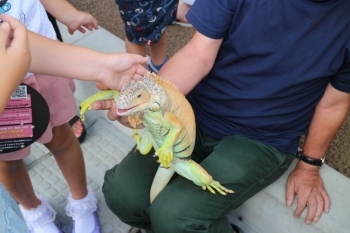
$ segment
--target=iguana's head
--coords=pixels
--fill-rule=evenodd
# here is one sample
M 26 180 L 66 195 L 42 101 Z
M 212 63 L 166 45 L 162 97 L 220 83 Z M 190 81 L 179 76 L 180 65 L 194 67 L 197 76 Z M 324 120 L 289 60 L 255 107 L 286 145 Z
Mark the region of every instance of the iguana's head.
M 155 82 L 154 83 L 154 79 L 149 76 L 145 76 L 142 80 L 130 82 L 125 84 L 120 91 L 119 96 L 116 102 L 117 111 L 118 115 L 123 116 L 131 115 L 138 112 L 142 112 L 146 110 L 151 110 L 162 105 L 165 101 L 166 95 L 162 87 Z

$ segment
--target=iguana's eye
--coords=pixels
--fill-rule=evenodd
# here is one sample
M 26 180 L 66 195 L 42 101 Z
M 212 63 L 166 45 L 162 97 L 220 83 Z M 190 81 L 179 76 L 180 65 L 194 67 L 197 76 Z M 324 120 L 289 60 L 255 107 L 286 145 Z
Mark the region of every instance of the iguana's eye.
M 141 97 L 141 94 L 140 94 L 136 97 L 139 98 Z

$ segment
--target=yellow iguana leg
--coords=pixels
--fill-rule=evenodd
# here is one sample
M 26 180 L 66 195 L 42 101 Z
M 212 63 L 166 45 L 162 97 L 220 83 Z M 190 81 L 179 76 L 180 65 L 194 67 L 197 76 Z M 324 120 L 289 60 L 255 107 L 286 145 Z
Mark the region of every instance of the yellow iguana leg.
M 80 104 L 80 117 L 82 122 L 84 123 L 85 121 L 85 112 L 91 110 L 92 108 L 93 103 L 98 100 L 105 100 L 112 99 L 116 100 L 118 98 L 119 94 L 119 92 L 112 90 L 107 90 L 105 91 L 101 91 L 91 96 L 85 100 Z
M 139 134 L 137 129 L 133 129 L 134 133 L 131 137 L 136 141 L 136 150 L 139 150 L 141 154 L 146 155 L 152 148 L 152 142 L 150 133 L 146 130 L 142 136 L 142 138 Z
M 192 181 L 197 185 L 202 187 L 203 191 L 204 190 L 208 189 L 211 193 L 216 194 L 215 190 L 220 193 L 220 194 L 225 195 L 228 193 L 233 193 L 235 192 L 222 186 L 218 181 L 213 180 L 212 176 L 200 165 L 194 161 L 192 160 L 180 160 L 176 159 L 178 160 L 172 164 L 172 165 L 177 173 L 182 176 Z

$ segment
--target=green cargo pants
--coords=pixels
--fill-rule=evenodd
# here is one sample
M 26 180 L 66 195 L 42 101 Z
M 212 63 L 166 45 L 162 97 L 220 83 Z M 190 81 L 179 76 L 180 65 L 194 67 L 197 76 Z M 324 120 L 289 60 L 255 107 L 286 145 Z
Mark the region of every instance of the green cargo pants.
M 196 143 L 192 159 L 199 163 L 219 182 L 226 187 L 236 192 L 225 196 L 218 194 L 214 195 L 181 176 L 175 176 L 150 205 L 150 188 L 154 177 L 159 165 L 153 151 L 147 155 L 141 155 L 134 147 L 121 162 L 106 172 L 103 190 L 106 202 L 111 211 L 122 221 L 132 226 L 145 229 L 149 232 L 164 233 L 232 233 L 232 229 L 226 215 L 263 189 L 278 179 L 289 167 L 294 157 L 290 154 L 285 154 L 274 148 L 243 136 L 229 136 L 220 140 L 210 137 L 197 129 Z

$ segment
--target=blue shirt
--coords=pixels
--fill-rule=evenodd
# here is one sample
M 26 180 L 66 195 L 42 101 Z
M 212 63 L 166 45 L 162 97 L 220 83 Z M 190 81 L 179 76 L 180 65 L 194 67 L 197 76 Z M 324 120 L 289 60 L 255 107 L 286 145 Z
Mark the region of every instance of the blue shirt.
M 350 92 L 350 60 L 349 56 L 350 42 L 350 0 L 313 0 L 198 0 L 194 4 L 186 17 L 198 32 L 210 38 L 217 39 L 223 38 L 223 42 L 217 56 L 215 64 L 211 71 L 187 96 L 194 110 L 198 126 L 206 133 L 217 138 L 238 134 L 246 136 L 277 148 L 286 153 L 295 153 L 298 145 L 299 136 L 306 133 L 316 105 L 322 96 L 328 83 L 338 90 L 345 92 Z

